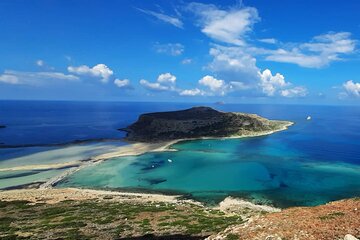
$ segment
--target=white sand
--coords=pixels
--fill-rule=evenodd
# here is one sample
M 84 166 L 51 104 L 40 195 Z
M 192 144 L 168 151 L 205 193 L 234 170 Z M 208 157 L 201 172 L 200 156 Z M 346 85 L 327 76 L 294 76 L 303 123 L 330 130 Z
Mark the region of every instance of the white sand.
M 245 134 L 240 136 L 234 136 L 222 138 L 216 138 L 212 137 L 188 139 L 181 139 L 158 143 L 135 143 L 115 148 L 115 151 L 90 158 L 88 161 L 80 162 L 81 161 L 41 165 L 28 165 L 4 169 L 0 169 L 0 171 L 18 170 L 51 169 L 55 169 L 67 167 L 73 167 L 43 184 L 37 189 L 25 189 L 0 191 L 0 200 L 8 201 L 17 200 L 25 200 L 35 202 L 39 201 L 49 203 L 53 203 L 65 200 L 102 199 L 111 196 L 111 200 L 117 201 L 162 202 L 167 202 L 178 203 L 184 201 L 202 205 L 201 204 L 190 200 L 177 200 L 177 196 L 170 196 L 158 194 L 132 193 L 126 193 L 120 192 L 70 188 L 53 189 L 52 186 L 66 177 L 78 170 L 91 164 L 95 164 L 111 158 L 128 156 L 139 155 L 149 152 L 164 151 L 176 151 L 175 149 L 171 149 L 170 146 L 178 142 L 185 141 L 203 139 L 223 139 L 236 138 L 253 137 L 267 135 L 287 129 L 293 122 L 286 122 L 282 128 L 274 131 L 266 131 L 262 132 Z M 225 212 L 232 211 L 232 209 L 251 209 L 255 211 L 263 211 L 270 212 L 279 211 L 279 209 L 273 208 L 268 206 L 258 205 L 242 200 L 231 198 L 227 198 L 219 204 L 219 209 Z
M 281 209 L 265 205 L 258 205 L 244 200 L 231 197 L 227 197 L 221 202 L 220 203 L 218 209 L 224 212 L 236 212 L 247 209 L 250 209 L 254 211 L 259 211 L 259 212 L 263 211 L 268 212 L 279 212 L 282 210 Z
M 84 200 L 92 200 L 90 199 L 109 201 L 138 203 L 155 202 L 178 203 L 189 203 L 198 205 L 202 205 L 201 204 L 192 200 L 182 200 L 176 199 L 180 196 L 174 196 L 158 194 L 134 193 L 128 193 L 112 191 L 96 190 L 87 189 L 67 188 L 63 188 L 59 189 L 24 189 L 12 190 L 0 191 L 0 200 L 3 201 L 26 200 L 35 203 L 42 202 L 51 204 L 67 200 L 75 200 L 79 201 Z

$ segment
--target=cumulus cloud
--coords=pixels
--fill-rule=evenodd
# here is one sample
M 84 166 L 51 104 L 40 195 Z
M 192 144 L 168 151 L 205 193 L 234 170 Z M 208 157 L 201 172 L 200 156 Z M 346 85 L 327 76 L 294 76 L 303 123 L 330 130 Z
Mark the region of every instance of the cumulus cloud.
M 153 91 L 176 91 L 175 84 L 176 86 L 176 76 L 175 76 L 170 73 L 164 73 L 159 75 L 156 82 L 150 82 L 144 79 L 141 79 L 140 81 L 140 85 L 141 85 L 147 89 Z
M 129 88 L 130 86 L 130 80 L 128 79 L 122 79 L 124 80 L 119 79 L 115 79 L 114 82 L 115 85 L 120 88 Z
M 172 43 L 162 44 L 156 43 L 154 46 L 155 51 L 158 53 L 162 53 L 173 56 L 177 56 L 182 55 L 184 51 L 184 47 L 182 44 L 178 43 Z
M 68 75 L 60 72 L 23 72 L 17 71 L 7 70 L 3 73 L 5 74 L 0 75 L 0 82 L 8 84 L 12 84 L 33 85 L 41 85 L 48 84 L 52 81 L 54 80 L 75 81 L 80 79 L 76 76 L 69 74 Z
M 218 41 L 242 46 L 246 44 L 244 39 L 247 33 L 251 31 L 253 24 L 259 20 L 258 13 L 256 9 L 251 7 L 237 8 L 233 8 L 228 10 L 223 10 L 214 5 L 210 4 L 194 3 L 190 3 L 187 8 L 189 10 L 195 14 L 199 19 L 198 23 L 201 28 L 201 31 L 209 37 L 213 39 Z
M 80 75 L 95 77 L 99 77 L 101 78 L 101 82 L 106 83 L 108 82 L 110 77 L 113 75 L 113 71 L 108 67 L 104 64 L 97 64 L 96 66 L 90 67 L 86 65 L 82 65 L 77 67 L 71 66 L 68 67 L 68 71 L 75 74 Z
M 205 95 L 205 92 L 204 91 L 197 88 L 193 88 L 195 89 L 189 89 L 181 90 L 179 93 L 179 95 L 184 96 L 201 96 Z
M 165 14 L 143 9 L 138 8 L 136 9 L 146 14 L 154 17 L 161 21 L 172 25 L 178 28 L 183 28 L 183 23 L 179 18 L 171 16 Z
M 217 79 L 215 77 L 208 75 L 205 76 L 199 80 L 199 84 L 207 87 L 214 93 L 220 95 L 225 95 L 226 91 L 228 86 L 227 85 L 223 80 Z
M 308 93 L 307 89 L 306 88 L 302 86 L 298 86 L 292 87 L 291 83 L 285 81 L 285 77 L 281 74 L 277 72 L 274 76 L 268 68 L 261 73 L 259 73 L 260 77 L 260 81 L 259 85 L 262 90 L 262 92 L 268 96 L 274 96 L 278 95 L 279 96 L 291 98 L 296 97 L 305 97 Z
M 347 96 L 354 97 L 360 97 L 360 83 L 353 82 L 351 79 L 343 84 L 343 88 L 345 91 L 344 95 L 345 93 Z
M 253 82 L 258 76 L 259 69 L 256 65 L 256 60 L 253 56 L 249 54 L 241 47 L 225 47 L 223 46 L 215 45 L 210 49 L 209 53 L 213 58 L 212 62 L 208 65 L 208 69 L 219 74 L 222 78 L 229 82 L 230 81 L 238 81 L 242 82 L 249 83 Z
M 285 77 L 279 73 L 272 75 L 271 71 L 267 68 L 262 72 L 256 63 L 256 58 L 252 56 L 249 52 L 242 47 L 229 47 L 214 45 L 210 50 L 210 54 L 213 58 L 212 62 L 208 65 L 208 69 L 216 73 L 222 80 L 222 86 L 220 91 L 223 95 L 227 93 L 247 90 L 251 90 L 254 92 L 258 92 L 266 96 L 285 96 L 287 92 L 281 95 L 281 90 L 291 89 L 289 88 L 291 87 L 296 89 L 288 92 L 287 96 L 294 96 L 296 95 L 301 96 L 307 93 L 306 91 L 301 91 L 290 83 L 285 81 Z
M 171 85 L 176 83 L 176 76 L 175 76 L 170 73 L 162 73 L 164 74 L 160 74 L 157 79 L 158 82 L 161 83 L 167 84 L 171 84 Z
M 342 56 L 346 54 L 352 54 L 355 50 L 356 44 L 356 40 L 351 38 L 351 33 L 347 32 L 331 32 L 326 34 L 315 36 L 310 42 L 306 43 L 299 43 L 289 49 L 284 48 L 280 48 L 276 50 L 272 51 L 273 50 L 264 51 L 264 54 L 267 55 L 265 59 L 271 61 L 290 63 L 296 64 L 302 67 L 313 68 L 320 68 L 328 65 L 332 62 L 342 60 Z
M 289 85 L 290 84 L 286 82 L 284 76 L 279 73 L 276 73 L 274 76 L 268 68 L 261 73 L 259 73 L 260 77 L 260 84 L 259 84 L 265 94 L 269 96 L 274 96 L 275 92 L 280 88 L 283 88 Z

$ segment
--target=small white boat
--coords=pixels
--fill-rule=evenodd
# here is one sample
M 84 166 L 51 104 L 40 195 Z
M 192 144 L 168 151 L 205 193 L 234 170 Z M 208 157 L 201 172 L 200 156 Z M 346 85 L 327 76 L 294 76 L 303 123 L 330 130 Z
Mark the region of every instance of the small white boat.
M 307 120 L 311 120 L 311 116 L 307 116 L 306 120 L 307 118 Z
M 169 161 L 167 162 L 172 163 L 172 160 L 170 159 L 167 160 Z

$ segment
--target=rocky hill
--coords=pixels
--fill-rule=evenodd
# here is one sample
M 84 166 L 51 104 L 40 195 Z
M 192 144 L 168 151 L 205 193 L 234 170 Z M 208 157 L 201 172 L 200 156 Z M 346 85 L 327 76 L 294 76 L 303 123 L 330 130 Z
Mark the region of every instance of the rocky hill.
M 241 239 L 262 240 L 266 239 L 279 240 L 291 239 L 306 240 L 357 240 L 360 236 L 360 198 L 355 198 L 331 202 L 327 204 L 314 207 L 295 207 L 286 209 L 280 212 L 266 214 L 259 217 L 255 217 L 250 221 L 243 224 L 232 226 L 220 233 L 212 236 L 207 239 L 212 240 Z
M 167 112 L 162 112 L 142 114 L 136 122 L 124 129 L 119 129 L 127 132 L 127 140 L 145 142 L 155 142 L 180 139 L 207 137 L 224 137 L 239 136 L 260 135 L 267 134 L 284 129 L 293 123 L 286 121 L 278 121 L 266 119 L 254 114 L 237 113 L 229 112 L 223 112 L 215 110 L 209 107 L 194 107 L 186 110 Z
M 211 240 L 302 240 L 355 240 L 360 237 L 360 199 L 356 198 L 338 201 L 314 207 L 297 207 L 285 209 L 279 212 L 274 212 L 266 206 L 256 205 L 242 201 L 238 202 L 230 199 L 219 207 L 207 207 L 193 201 L 182 199 L 178 199 L 174 196 L 128 193 L 80 189 L 23 189 L 21 190 L 0 191 L 0 239 L 96 239 L 105 240 L 117 239 L 194 240 L 206 239 Z

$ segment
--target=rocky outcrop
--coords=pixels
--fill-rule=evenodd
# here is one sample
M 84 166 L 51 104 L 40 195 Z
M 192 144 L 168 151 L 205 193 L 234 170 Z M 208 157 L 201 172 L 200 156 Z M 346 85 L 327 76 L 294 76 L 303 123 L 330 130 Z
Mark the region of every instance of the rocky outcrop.
M 166 141 L 168 140 L 207 137 L 226 137 L 237 136 L 260 135 L 284 129 L 288 126 L 292 124 L 291 122 L 270 120 L 266 119 L 254 114 L 226 112 L 218 111 L 208 107 L 194 107 L 186 110 L 167 112 L 162 112 L 142 114 L 136 122 L 126 128 L 120 130 L 126 131 L 127 135 L 126 139 L 131 141 L 152 142 Z
M 288 239 L 311 240 L 335 240 L 339 239 L 350 240 L 355 240 L 359 238 L 360 234 L 360 198 L 349 199 L 332 202 L 314 207 L 295 207 L 286 209 L 280 212 L 266 214 L 260 217 L 254 218 L 246 223 L 230 227 L 224 231 L 209 237 L 208 240 L 245 239 L 257 240 L 272 239 L 277 239 L 281 240 Z
M 353 236 L 354 235 L 347 234 L 346 236 L 345 234 L 344 240 L 357 240 L 359 239 Z

